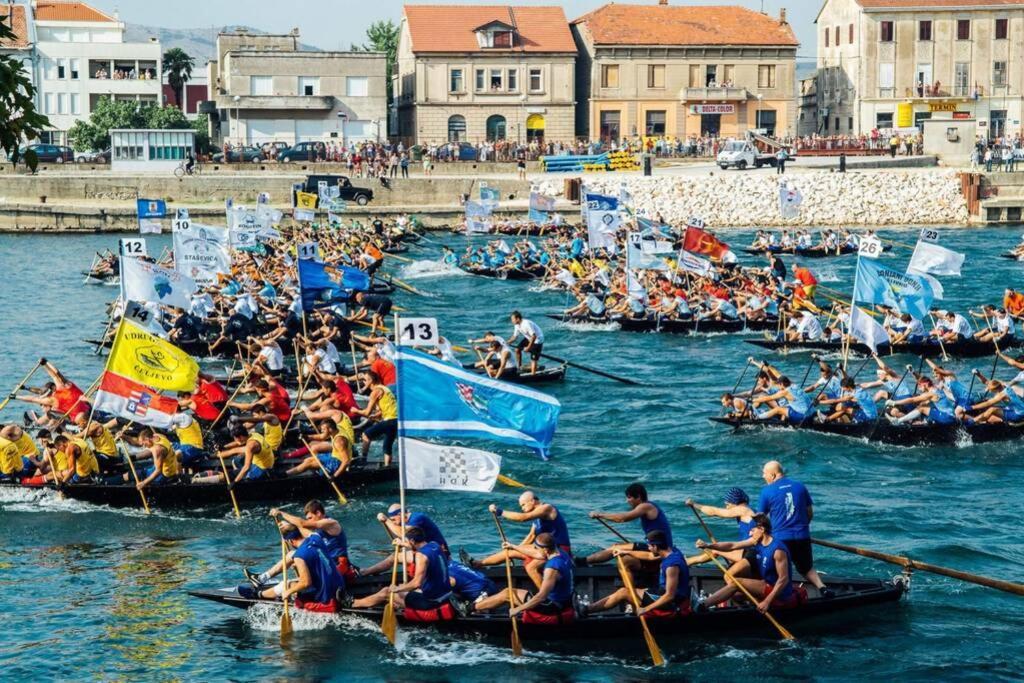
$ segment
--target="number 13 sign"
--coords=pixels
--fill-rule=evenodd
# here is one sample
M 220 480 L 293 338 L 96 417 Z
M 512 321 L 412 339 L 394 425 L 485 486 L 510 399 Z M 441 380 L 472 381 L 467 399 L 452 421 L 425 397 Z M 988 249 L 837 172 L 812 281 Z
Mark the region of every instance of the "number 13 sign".
M 399 346 L 437 346 L 439 342 L 439 336 L 436 318 L 399 318 Z

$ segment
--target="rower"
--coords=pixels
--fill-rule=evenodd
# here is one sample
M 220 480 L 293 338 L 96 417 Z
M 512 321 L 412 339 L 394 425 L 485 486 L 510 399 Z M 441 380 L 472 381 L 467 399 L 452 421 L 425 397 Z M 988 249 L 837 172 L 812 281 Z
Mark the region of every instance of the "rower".
M 437 542 L 446 556 L 450 556 L 450 550 L 446 540 L 438 526 L 427 514 L 406 509 L 405 516 L 405 529 L 415 526 L 424 532 L 428 541 Z M 377 520 L 385 524 L 391 536 L 400 538 L 402 533 L 402 527 L 400 519 L 401 506 L 398 502 L 390 505 L 386 514 L 378 513 Z
M 874 400 L 868 391 L 862 386 L 857 386 L 852 377 L 844 377 L 841 383 L 841 394 L 833 398 L 821 400 L 821 405 L 834 405 L 833 412 L 826 417 L 825 421 L 829 422 L 840 421 L 846 423 L 863 424 L 876 422 L 878 417 L 878 410 Z
M 958 420 L 963 419 L 967 413 L 975 409 L 974 403 L 976 399 L 971 393 L 969 388 L 958 380 L 955 373 L 938 365 L 930 359 L 924 360 L 932 370 L 941 391 L 945 392 L 954 404 L 954 413 Z M 979 374 L 977 375 L 984 381 L 983 377 Z
M 529 546 L 540 533 L 550 533 L 560 548 L 571 556 L 572 552 L 569 532 L 563 516 L 555 506 L 541 501 L 532 491 L 526 491 L 519 496 L 518 503 L 522 512 L 516 512 L 499 508 L 492 503 L 489 507 L 489 511 L 503 519 L 521 523 L 531 523 L 531 528 L 519 545 Z M 539 563 L 531 556 L 520 555 L 512 553 L 511 558 L 523 561 L 524 569 L 536 586 L 540 587 L 542 577 Z M 506 553 L 502 550 L 480 560 L 470 560 L 463 550 L 460 556 L 463 561 L 475 568 L 499 565 L 505 563 Z
M 266 405 L 258 403 L 253 406 L 251 415 L 236 415 L 234 420 L 243 422 L 248 428 L 258 430 L 265 438 L 271 449 L 276 453 L 280 448 L 284 440 L 284 432 L 283 425 L 279 417 L 269 411 Z
M 861 385 L 864 389 L 879 388 L 873 397 L 875 401 L 890 399 L 900 400 L 913 396 L 914 390 L 913 380 L 909 375 L 909 371 L 902 376 L 884 362 L 876 353 L 872 355 L 878 367 L 875 381 L 865 383 Z
M 1024 399 L 1018 389 L 993 378 L 986 383 L 986 389 L 993 395 L 989 399 L 973 406 L 974 411 L 982 411 L 973 419 L 977 424 L 998 424 L 1003 422 L 1016 424 L 1024 420 Z M 976 374 L 981 375 L 976 370 Z
M 233 480 L 235 484 L 244 480 L 255 480 L 267 477 L 275 462 L 274 451 L 270 446 L 265 436 L 255 432 L 250 432 L 244 425 L 236 424 L 230 430 L 232 441 L 228 443 L 227 448 L 218 451 L 217 458 L 223 458 L 235 456 L 232 465 L 237 472 Z
M 448 560 L 448 572 L 453 592 L 453 604 L 458 608 L 461 615 L 466 617 L 472 609 L 473 604 L 493 595 L 498 594 L 500 590 L 494 582 L 483 573 L 453 559 Z
M 322 606 L 321 610 L 334 611 L 345 601 L 346 591 L 345 580 L 329 557 L 322 537 L 318 534 L 311 534 L 304 539 L 296 527 L 286 522 L 279 522 L 279 527 L 287 543 L 294 548 L 288 559 L 295 570 L 297 577 L 286 586 L 281 582 L 267 588 L 245 585 L 238 588 L 239 594 L 247 598 L 259 597 L 264 599 L 287 598 L 296 595 L 296 606 L 301 608 L 304 604 Z
M 800 599 L 792 584 L 792 573 L 790 552 L 784 542 L 772 535 L 772 524 L 767 514 L 759 513 L 754 516 L 754 525 L 750 531 L 750 538 L 740 542 L 727 542 L 707 543 L 701 539 L 696 541 L 697 548 L 723 552 L 729 552 L 752 547 L 756 550 L 757 568 L 762 578 L 758 579 L 734 576 L 733 581 L 740 582 L 751 594 L 763 598 L 756 606 L 759 612 L 765 613 L 772 607 L 794 607 Z M 732 581 L 728 583 L 709 597 L 698 601 L 698 611 L 717 605 L 731 598 L 740 589 Z
M 178 455 L 182 466 L 186 468 L 193 468 L 208 458 L 205 450 L 202 429 L 192 413 L 186 410 L 182 410 L 171 416 L 170 421 L 175 433 L 176 440 L 171 442 L 171 446 Z
M 762 473 L 766 485 L 761 492 L 758 506 L 761 512 L 770 517 L 770 526 L 765 529 L 766 535 L 774 529 L 775 537 L 784 544 L 798 571 L 818 588 L 824 598 L 835 595 L 825 585 L 813 566 L 813 557 L 809 525 L 813 518 L 813 501 L 806 487 L 801 483 L 786 476 L 782 465 L 777 461 L 769 461 L 763 466 Z M 762 577 L 771 583 L 762 565 Z
M 287 470 L 286 474 L 290 476 L 307 471 L 318 471 L 325 470 L 332 479 L 337 479 L 347 470 L 352 460 L 352 442 L 349 436 L 341 433 L 338 427 L 338 423 L 330 420 L 325 420 L 320 425 L 321 431 L 331 438 L 325 441 L 309 441 L 308 457 L 298 465 Z
M 66 469 L 61 477 L 62 482 L 75 484 L 92 482 L 95 475 L 99 474 L 100 469 L 93 451 L 89 444 L 81 437 L 69 437 L 61 433 L 54 440 L 54 445 L 65 455 Z
M 786 341 L 817 341 L 821 339 L 823 332 L 820 322 L 817 317 L 812 311 L 804 310 L 799 317 L 792 318 L 787 326 L 786 337 Z
M 5 437 L 3 433 L 9 433 L 6 428 L 0 434 L 0 481 L 19 481 L 24 478 L 31 477 L 36 469 L 36 465 L 30 457 L 22 454 L 17 442 Z
M 326 554 L 346 581 L 354 581 L 358 576 L 358 570 L 349 562 L 347 536 L 340 522 L 327 516 L 325 508 L 319 500 L 313 499 L 306 503 L 303 509 L 303 518 L 272 507 L 269 513 L 271 517 L 279 517 L 297 529 L 303 538 L 319 534 Z M 271 579 L 282 571 L 281 563 L 277 562 L 270 569 L 257 575 L 247 568 L 243 569 L 247 579 L 256 587 L 265 586 Z
M 516 359 L 510 347 L 502 340 L 494 339 L 489 343 L 487 355 L 482 355 L 477 351 L 480 360 L 476 365 L 484 368 L 488 376 L 494 378 L 514 377 L 518 375 L 518 368 Z
M 931 333 L 943 342 L 947 344 L 955 344 L 971 338 L 974 332 L 969 322 L 961 315 L 953 311 L 946 311 L 941 322 Z
M 805 388 L 805 393 L 810 394 L 815 398 L 823 396 L 827 399 L 835 399 L 841 394 L 841 384 L 839 379 L 831 365 L 823 361 L 818 361 L 820 376 L 813 384 Z
M 92 443 L 92 449 L 102 470 L 108 471 L 118 460 L 117 446 L 113 435 L 109 428 L 117 424 L 116 418 L 104 424 L 96 421 L 90 421 L 87 413 L 78 413 L 73 421 L 76 426 L 80 429 L 79 434 L 84 438 L 90 439 Z
M 525 319 L 519 311 L 513 311 L 510 316 L 513 326 L 513 334 L 506 340 L 511 345 L 518 337 L 522 337 L 516 347 L 516 365 L 522 369 L 522 355 L 524 351 L 529 352 L 531 360 L 530 367 L 530 374 L 536 373 L 538 360 L 541 356 L 545 339 L 543 332 L 539 326 L 529 319 Z
M 397 400 L 392 392 L 383 382 L 380 376 L 371 369 L 363 373 L 364 383 L 370 390 L 369 398 L 365 408 L 353 410 L 351 414 L 364 416 L 374 422 L 363 431 L 361 458 L 367 459 L 371 443 L 379 437 L 382 441 L 384 467 L 390 466 L 392 460 L 393 448 L 397 435 L 398 420 Z
M 177 455 L 168 438 L 148 427 L 140 430 L 137 436 L 138 442 L 148 450 L 153 464 L 146 471 L 137 473 L 140 478 L 137 485 L 140 490 L 151 485 L 162 485 L 171 483 L 181 475 L 180 463 Z M 125 473 L 124 480 L 130 482 L 131 474 Z
M 923 324 L 920 320 L 907 313 L 903 313 L 899 317 L 900 322 L 898 327 L 894 325 L 890 333 L 890 344 L 895 345 L 905 343 L 915 344 L 925 341 L 927 337 Z
M 685 505 L 696 509 L 705 515 L 728 519 L 735 519 L 738 526 L 738 539 L 742 541 L 748 539 L 750 529 L 753 525 L 753 518 L 756 513 L 750 505 L 748 496 L 742 488 L 732 487 L 725 494 L 723 508 L 700 504 L 690 499 L 685 500 Z M 755 564 L 752 551 L 743 552 L 739 551 L 712 553 L 726 558 L 731 563 L 735 563 L 747 558 L 753 567 Z M 689 565 L 705 562 L 706 558 L 701 555 L 686 559 Z
M 646 488 L 641 483 L 632 483 L 625 490 L 626 503 L 631 509 L 624 513 L 614 513 L 595 511 L 588 513 L 591 519 L 604 520 L 615 523 L 623 523 L 638 519 L 645 536 L 652 530 L 662 531 L 666 535 L 667 543 L 672 546 L 672 533 L 670 523 L 661 506 L 649 500 Z M 634 550 L 641 553 L 647 549 L 646 541 L 635 543 L 620 543 L 588 556 L 585 561 L 586 565 L 608 562 L 614 555 L 613 551 L 617 548 L 621 550 Z M 631 555 L 623 558 L 627 568 L 632 572 L 642 567 L 644 563 L 643 558 L 637 555 Z M 646 557 L 647 561 L 652 561 L 654 557 Z
M 26 424 L 35 424 L 50 427 L 57 427 L 60 420 L 69 418 L 73 420 L 81 413 L 89 413 L 91 408 L 80 388 L 73 382 L 68 380 L 59 370 L 45 359 L 41 357 L 40 365 L 52 379 L 45 385 L 41 396 L 27 395 L 16 395 L 15 400 L 36 404 L 49 411 L 38 417 L 31 411 L 25 412 Z M 30 389 L 33 393 L 39 390 Z
M 899 425 L 914 422 L 924 417 L 928 423 L 940 425 L 951 425 L 956 423 L 955 405 L 952 400 L 942 391 L 935 387 L 934 383 L 929 377 L 921 377 L 917 383 L 919 394 L 902 399 L 886 401 L 886 406 L 894 409 L 890 411 L 890 422 Z M 916 406 L 905 414 L 897 408 L 906 405 Z
M 975 339 L 985 342 L 992 342 L 997 345 L 1013 341 L 1015 334 L 1015 324 L 1004 308 L 995 309 L 989 305 L 984 305 L 982 315 L 971 311 L 971 315 L 985 319 L 988 326 L 974 334 Z
M 380 329 L 386 326 L 385 319 L 392 309 L 393 303 L 389 297 L 379 294 L 371 294 L 363 292 L 356 292 L 355 301 L 361 307 L 349 320 L 353 322 L 362 321 L 369 317 L 371 318 L 371 334 L 375 334 Z
M 537 535 L 531 545 L 515 545 L 508 542 L 503 542 L 503 549 L 509 552 L 527 556 L 543 563 L 542 579 L 537 592 L 532 594 L 528 590 L 508 588 L 477 602 L 474 606 L 474 611 L 483 612 L 509 604 L 511 598 L 518 605 L 509 608 L 509 617 L 513 618 L 518 614 L 526 611 L 543 615 L 561 615 L 573 607 L 574 589 L 574 565 L 572 557 L 559 547 L 554 537 L 548 533 L 542 533 Z M 514 596 L 509 596 L 509 591 L 514 591 Z
M 383 604 L 393 597 L 399 607 L 426 611 L 440 608 L 451 599 L 452 589 L 447 567 L 448 559 L 438 542 L 428 540 L 425 531 L 416 526 L 410 526 L 405 528 L 405 538 L 404 542 L 396 538 L 395 543 L 406 546 L 414 551 L 415 570 L 409 580 L 394 586 L 386 586 L 376 593 L 354 601 L 351 606 L 357 609 L 363 609 Z
M 783 376 L 777 380 L 782 388 L 774 393 L 754 398 L 751 403 L 755 409 L 762 404 L 773 401 L 780 402 L 773 408 L 761 414 L 755 416 L 760 420 L 768 420 L 777 417 L 780 421 L 801 424 L 809 415 L 812 409 L 812 400 L 806 393 L 794 387 L 789 377 Z M 785 405 L 781 404 L 784 399 Z
M 690 613 L 691 588 L 688 562 L 679 549 L 669 544 L 663 532 L 655 530 L 647 533 L 647 548 L 644 554 L 653 556 L 659 563 L 659 582 L 656 589 L 644 588 L 634 588 L 636 600 L 641 608 L 635 613 L 638 617 L 653 612 L 666 616 L 686 615 Z M 629 594 L 629 588 L 624 586 L 609 595 L 583 608 L 582 616 L 611 609 L 621 604 L 634 602 L 634 597 Z M 637 551 L 615 549 L 615 556 L 624 558 L 633 555 Z

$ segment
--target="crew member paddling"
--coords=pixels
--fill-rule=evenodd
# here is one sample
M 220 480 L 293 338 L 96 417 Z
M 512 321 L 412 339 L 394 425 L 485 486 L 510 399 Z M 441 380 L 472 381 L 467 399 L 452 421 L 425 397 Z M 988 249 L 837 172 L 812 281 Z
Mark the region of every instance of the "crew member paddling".
M 752 526 L 755 513 L 749 503 L 749 497 L 742 488 L 732 487 L 725 494 L 723 508 L 700 504 L 690 499 L 685 500 L 685 504 L 698 510 L 704 515 L 736 520 L 738 528 L 738 540 L 743 541 L 749 538 L 749 532 Z M 713 553 L 726 558 L 731 563 L 736 563 L 743 559 L 748 559 L 750 566 L 756 566 L 751 549 L 745 553 L 741 551 L 734 551 L 726 553 Z M 706 557 L 700 556 L 688 557 L 688 565 L 696 564 L 706 561 Z
M 630 510 L 624 513 L 615 513 L 596 511 L 589 513 L 590 519 L 600 519 L 615 523 L 623 523 L 635 520 L 639 521 L 645 537 L 649 532 L 657 530 L 665 534 L 666 542 L 669 546 L 673 545 L 671 527 L 669 521 L 662 508 L 656 503 L 648 500 L 648 492 L 641 483 L 632 483 L 625 489 L 625 498 Z M 609 561 L 614 555 L 614 550 L 635 550 L 635 553 L 623 557 L 623 561 L 631 572 L 641 567 L 644 561 L 652 562 L 656 560 L 653 555 L 643 555 L 649 546 L 646 541 L 635 543 L 620 543 L 586 557 L 586 564 L 595 564 Z
M 294 567 L 297 577 L 285 586 L 283 581 L 263 590 L 247 585 L 240 586 L 237 591 L 244 597 L 258 597 L 268 599 L 296 597 L 296 605 L 301 608 L 304 603 L 311 603 L 334 611 L 344 602 L 346 593 L 345 580 L 329 557 L 320 534 L 311 534 L 304 539 L 297 527 L 282 521 L 279 525 L 286 540 L 294 549 L 289 558 L 289 564 Z
M 85 483 L 93 481 L 93 477 L 99 473 L 99 466 L 92 448 L 82 437 L 71 437 L 61 434 L 54 439 L 54 445 L 65 455 L 66 469 L 62 476 L 62 481 L 72 483 Z
M 451 598 L 452 588 L 448 571 L 448 561 L 440 546 L 436 542 L 428 541 L 423 530 L 415 526 L 405 528 L 405 542 L 396 539 L 395 543 L 402 543 L 414 551 L 414 571 L 409 581 L 393 586 L 386 586 L 376 593 L 354 601 L 352 607 L 358 609 L 372 607 L 386 603 L 392 596 L 398 606 L 415 610 L 431 610 L 441 608 Z
M 545 615 L 559 615 L 572 608 L 574 591 L 574 565 L 572 557 L 559 547 L 551 533 L 540 533 L 531 545 L 515 545 L 507 542 L 503 543 L 503 548 L 510 552 L 530 557 L 543 563 L 542 580 L 537 592 L 532 594 L 524 589 L 515 589 L 507 588 L 497 594 L 478 601 L 474 606 L 474 611 L 487 611 L 509 604 L 509 590 L 514 590 L 514 600 L 518 605 L 509 609 L 509 616 L 514 617 L 521 612 L 529 611 Z
M 679 549 L 669 545 L 663 532 L 659 531 L 652 531 L 647 534 L 647 553 L 660 562 L 659 573 L 659 582 L 657 588 L 634 588 L 641 607 L 636 616 L 642 616 L 650 612 L 688 614 L 690 610 L 690 579 L 687 561 Z M 632 601 L 628 588 L 624 586 L 607 596 L 591 604 L 584 609 L 584 615 L 591 613 L 604 611 Z M 637 551 L 614 549 L 615 557 L 626 557 L 634 555 Z

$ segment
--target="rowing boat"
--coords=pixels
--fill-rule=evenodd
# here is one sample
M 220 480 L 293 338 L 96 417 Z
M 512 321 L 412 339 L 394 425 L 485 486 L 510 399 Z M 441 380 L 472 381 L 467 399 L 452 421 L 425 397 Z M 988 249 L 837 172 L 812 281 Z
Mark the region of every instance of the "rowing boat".
M 770 254 L 781 255 L 790 255 L 805 258 L 825 258 L 843 256 L 857 253 L 857 246 L 843 245 L 838 252 L 834 249 L 827 250 L 819 248 L 806 249 L 794 247 L 784 249 L 780 247 L 758 248 L 746 248 L 742 249 L 743 253 L 754 255 L 766 255 Z M 892 245 L 885 245 L 882 250 L 887 252 L 892 250 Z
M 1019 439 L 1024 436 L 1024 424 L 976 424 L 960 423 L 945 425 L 928 423 L 899 425 L 891 423 L 884 416 L 873 422 L 857 423 L 817 422 L 812 419 L 796 424 L 774 420 L 730 417 L 709 417 L 711 421 L 731 427 L 735 430 L 760 432 L 766 430 L 806 431 L 835 436 L 840 436 L 909 447 L 942 445 L 953 446 L 965 443 L 975 444 Z
M 877 347 L 877 355 L 882 356 L 906 354 L 922 357 L 937 357 L 945 354 L 950 357 L 967 358 L 983 357 L 992 355 L 996 349 L 992 342 L 983 342 L 972 338 L 964 341 L 940 345 L 937 341 L 911 342 L 894 345 L 882 344 Z M 816 351 L 842 353 L 842 344 L 838 341 L 786 341 L 763 339 L 744 340 L 750 344 L 774 351 L 784 352 L 801 351 Z M 869 357 L 873 353 L 868 346 L 859 342 L 855 342 L 850 345 L 850 353 Z M 1000 350 L 1024 346 L 1024 339 L 1012 338 L 1000 340 L 998 344 Z
M 525 385 L 545 383 L 564 380 L 567 368 L 565 364 L 551 367 L 539 366 L 535 372 L 506 372 L 498 379 L 512 383 Z M 463 367 L 480 375 L 487 376 L 486 371 L 472 363 L 464 363 Z
M 85 284 L 96 285 L 116 286 L 120 285 L 120 278 L 119 274 L 113 273 L 96 273 L 84 271 L 81 273 L 85 278 Z
M 730 320 L 684 320 L 652 317 L 634 318 L 627 316 L 578 316 L 568 317 L 557 314 L 545 314 L 548 318 L 568 324 L 617 324 L 621 330 L 633 332 L 655 332 L 677 334 L 714 334 L 771 331 L 777 329 L 778 319 L 765 319 L 750 321 L 744 319 Z
M 1016 254 L 1012 253 L 1002 253 L 998 256 L 1001 258 L 1017 261 L 1021 261 L 1021 257 Z
M 256 480 L 247 480 L 234 484 L 233 489 L 238 502 L 283 502 L 303 503 L 312 498 L 331 497 L 335 494 L 328 480 L 317 472 L 286 477 L 272 477 Z M 202 483 L 189 482 L 147 486 L 145 492 L 149 505 L 156 508 L 190 508 L 231 503 L 224 482 Z M 61 492 L 69 498 L 93 504 L 115 507 L 140 507 L 140 495 L 134 484 L 83 483 L 62 485 Z M 397 465 L 386 466 L 379 463 L 364 465 L 354 464 L 335 481 L 346 490 L 378 483 L 397 481 Z M 23 487 L 18 483 L 4 482 L 0 486 L 55 490 L 52 484 Z
M 528 270 L 516 268 L 510 269 L 500 269 L 463 265 L 459 265 L 460 269 L 470 274 L 482 277 L 488 277 L 503 280 L 531 280 L 543 276 L 545 270 L 543 266 L 538 266 Z
M 822 620 L 813 630 L 816 635 L 823 629 L 842 632 L 851 629 L 860 620 L 852 618 L 825 620 L 826 617 L 844 614 L 855 609 L 896 603 L 908 589 L 905 579 L 845 578 L 829 575 L 828 586 L 836 592 L 833 598 L 822 598 L 813 585 L 805 584 L 808 600 L 791 608 L 773 610 L 776 617 L 788 626 L 815 617 Z M 635 616 L 619 609 L 604 613 L 569 619 L 560 624 L 538 624 L 520 620 L 518 631 L 523 641 L 544 642 L 632 638 L 640 636 L 641 624 Z M 648 617 L 649 627 L 658 635 L 714 632 L 766 636 L 775 633 L 772 626 L 748 603 L 723 606 L 685 616 Z M 511 630 L 507 610 L 456 617 L 450 620 L 426 622 L 412 620 L 399 609 L 396 615 L 400 624 L 410 627 L 429 627 L 451 634 L 507 638 Z M 576 589 L 581 599 L 591 603 L 607 595 L 621 586 L 618 570 L 613 564 L 575 569 Z M 243 597 L 234 589 L 189 590 L 191 596 L 246 610 L 258 604 L 279 605 L 279 601 Z M 723 585 L 722 574 L 715 569 L 695 567 L 690 569 L 693 592 L 710 594 Z M 361 597 L 375 592 L 388 583 L 389 576 L 361 577 L 347 587 L 353 597 Z M 380 622 L 382 609 L 339 608 L 339 612 Z M 513 582 L 519 587 L 535 590 L 522 568 L 516 567 L 512 569 Z M 485 572 L 501 586 L 506 579 L 504 567 L 492 567 Z M 656 585 L 657 575 L 640 575 L 635 583 L 639 586 Z

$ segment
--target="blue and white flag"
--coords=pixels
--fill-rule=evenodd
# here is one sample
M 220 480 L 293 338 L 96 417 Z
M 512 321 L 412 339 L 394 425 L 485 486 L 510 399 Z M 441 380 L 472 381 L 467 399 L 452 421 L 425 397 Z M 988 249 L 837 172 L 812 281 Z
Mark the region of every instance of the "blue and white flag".
M 131 301 L 156 303 L 181 308 L 187 310 L 190 306 L 192 295 L 197 291 L 197 285 L 192 278 L 178 271 L 134 258 L 126 257 L 121 259 L 121 274 L 124 297 Z
M 908 271 L 944 276 L 960 276 L 962 267 L 965 260 L 965 254 L 954 251 L 933 243 L 919 240 L 908 265 Z
M 137 199 L 137 211 L 139 219 L 149 219 L 162 218 L 166 216 L 166 202 L 163 200 L 141 199 Z
M 302 307 L 304 311 L 312 310 L 318 303 L 328 303 L 346 294 L 345 289 L 342 284 L 331 278 L 327 271 L 328 266 L 322 262 L 313 259 L 300 258 L 297 262 L 298 281 Z
M 546 213 L 553 212 L 555 209 L 556 198 L 546 195 L 534 190 L 530 195 L 530 209 Z
M 547 223 L 549 219 L 549 215 L 547 212 L 541 211 L 531 207 L 528 213 L 528 218 L 531 223 L 539 224 L 543 224 Z
M 668 243 L 668 252 L 658 251 L 660 244 L 655 240 L 644 240 L 642 234 L 638 232 L 631 232 L 627 234 L 626 249 L 627 269 L 644 270 L 659 270 L 666 271 L 670 270 L 668 262 L 658 254 L 666 253 L 672 253 L 672 243 Z
M 881 264 L 878 260 L 867 258 L 858 258 L 857 270 L 853 295 L 853 302 L 881 304 L 889 305 L 920 320 L 927 317 L 935 295 L 927 278 L 911 273 L 904 273 Z
M 586 217 L 589 246 L 593 249 L 607 249 L 614 252 L 616 234 L 621 224 L 621 217 L 619 211 L 619 203 L 618 198 L 589 193 L 585 195 Z
M 500 198 L 500 189 L 497 187 L 489 186 L 485 183 L 482 182 L 480 186 L 480 202 L 493 208 L 498 206 Z
M 537 449 L 545 457 L 553 439 L 561 407 L 559 401 L 552 396 L 515 384 L 489 378 L 446 363 L 432 356 L 403 347 L 396 356 L 399 391 L 399 436 L 458 438 L 483 438 Z

